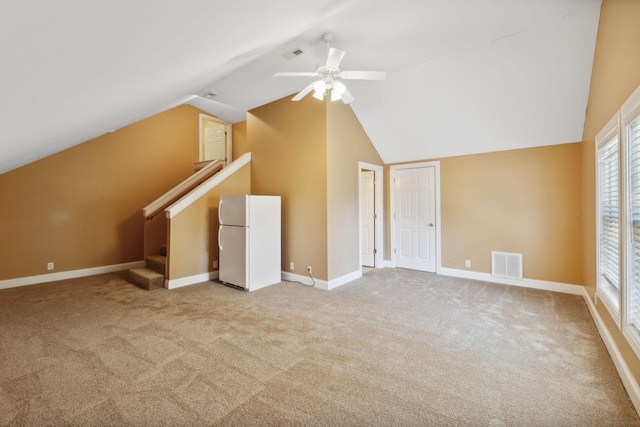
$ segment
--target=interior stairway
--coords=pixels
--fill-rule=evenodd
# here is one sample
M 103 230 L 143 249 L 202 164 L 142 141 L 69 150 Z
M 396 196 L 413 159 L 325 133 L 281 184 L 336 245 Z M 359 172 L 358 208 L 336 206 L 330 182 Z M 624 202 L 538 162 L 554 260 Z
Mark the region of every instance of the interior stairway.
M 145 261 L 146 267 L 142 268 L 129 269 L 129 279 L 131 282 L 144 289 L 151 290 L 160 288 L 164 288 L 165 284 L 166 266 L 166 245 L 162 245 L 160 249 L 160 254 L 156 255 L 146 256 Z

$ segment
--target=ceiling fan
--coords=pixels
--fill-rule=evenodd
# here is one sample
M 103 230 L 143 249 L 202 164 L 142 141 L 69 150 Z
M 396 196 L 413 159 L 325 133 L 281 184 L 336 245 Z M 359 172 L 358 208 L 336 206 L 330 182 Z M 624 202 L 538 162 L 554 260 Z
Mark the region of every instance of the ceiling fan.
M 330 47 L 330 44 L 334 37 L 332 33 L 324 33 L 321 38 L 326 44 L 328 50 L 327 59 L 325 65 L 319 66 L 315 72 L 280 72 L 275 74 L 276 77 L 319 77 L 320 79 L 313 82 L 306 87 L 291 99 L 298 102 L 314 89 L 313 97 L 323 101 L 325 92 L 331 90 L 331 102 L 340 99 L 346 104 L 352 103 L 355 99 L 340 80 L 382 80 L 386 79 L 386 73 L 382 71 L 341 71 L 339 67 L 340 63 L 345 55 L 344 51 Z

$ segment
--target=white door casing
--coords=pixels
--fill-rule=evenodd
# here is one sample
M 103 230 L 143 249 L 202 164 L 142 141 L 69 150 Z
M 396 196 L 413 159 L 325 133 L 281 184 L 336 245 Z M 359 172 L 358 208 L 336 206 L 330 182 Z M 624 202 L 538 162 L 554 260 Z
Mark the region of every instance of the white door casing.
M 432 166 L 424 167 L 408 167 L 395 170 L 393 182 L 394 196 L 394 211 L 393 218 L 395 235 L 393 252 L 395 256 L 395 266 L 397 267 L 432 272 L 436 272 L 437 267 L 436 198 L 436 168 Z
M 374 237 L 373 241 L 374 255 L 374 268 L 384 268 L 384 262 L 383 250 L 384 240 L 383 234 L 384 226 L 383 186 L 384 178 L 383 166 L 360 161 L 358 163 L 358 171 L 359 199 L 362 192 L 362 173 L 365 171 L 373 171 L 374 175 Z M 359 223 L 359 245 L 362 245 L 362 214 L 360 211 L 358 215 Z M 359 265 L 363 265 L 362 256 L 362 249 L 360 246 L 359 255 Z M 360 202 L 358 209 L 363 209 Z
M 361 217 L 360 221 L 361 227 L 361 240 L 362 266 L 375 267 L 375 210 L 374 197 L 375 193 L 374 188 L 374 171 L 361 171 L 360 202 L 360 211 Z

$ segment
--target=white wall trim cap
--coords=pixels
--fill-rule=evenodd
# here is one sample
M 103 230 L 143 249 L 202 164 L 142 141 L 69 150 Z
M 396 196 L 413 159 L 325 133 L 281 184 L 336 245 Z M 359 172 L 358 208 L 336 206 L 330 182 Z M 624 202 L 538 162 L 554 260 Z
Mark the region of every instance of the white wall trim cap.
M 203 177 L 210 173 L 214 169 L 220 166 L 224 166 L 224 160 L 217 160 L 212 162 L 189 177 L 164 194 L 143 208 L 143 214 L 146 219 L 160 210 L 162 206 L 170 202 L 172 198 L 176 197 L 179 194 L 195 184 Z
M 251 161 L 251 152 L 244 154 L 221 171 L 203 183 L 174 203 L 165 210 L 167 218 L 170 219 L 174 217 L 201 197 L 236 172 L 245 165 Z

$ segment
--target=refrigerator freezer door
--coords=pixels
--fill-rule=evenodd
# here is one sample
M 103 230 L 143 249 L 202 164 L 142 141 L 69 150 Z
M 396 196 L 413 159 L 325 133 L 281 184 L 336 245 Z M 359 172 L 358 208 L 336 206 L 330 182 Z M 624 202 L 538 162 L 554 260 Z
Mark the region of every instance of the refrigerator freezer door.
M 247 251 L 248 229 L 244 227 L 221 225 L 219 232 L 220 265 L 219 276 L 220 281 L 244 288 L 248 288 L 248 281 L 247 272 L 248 268 Z
M 240 196 L 221 196 L 220 199 L 218 214 L 219 218 L 219 223 L 224 225 L 247 226 L 247 196 L 242 195 Z

